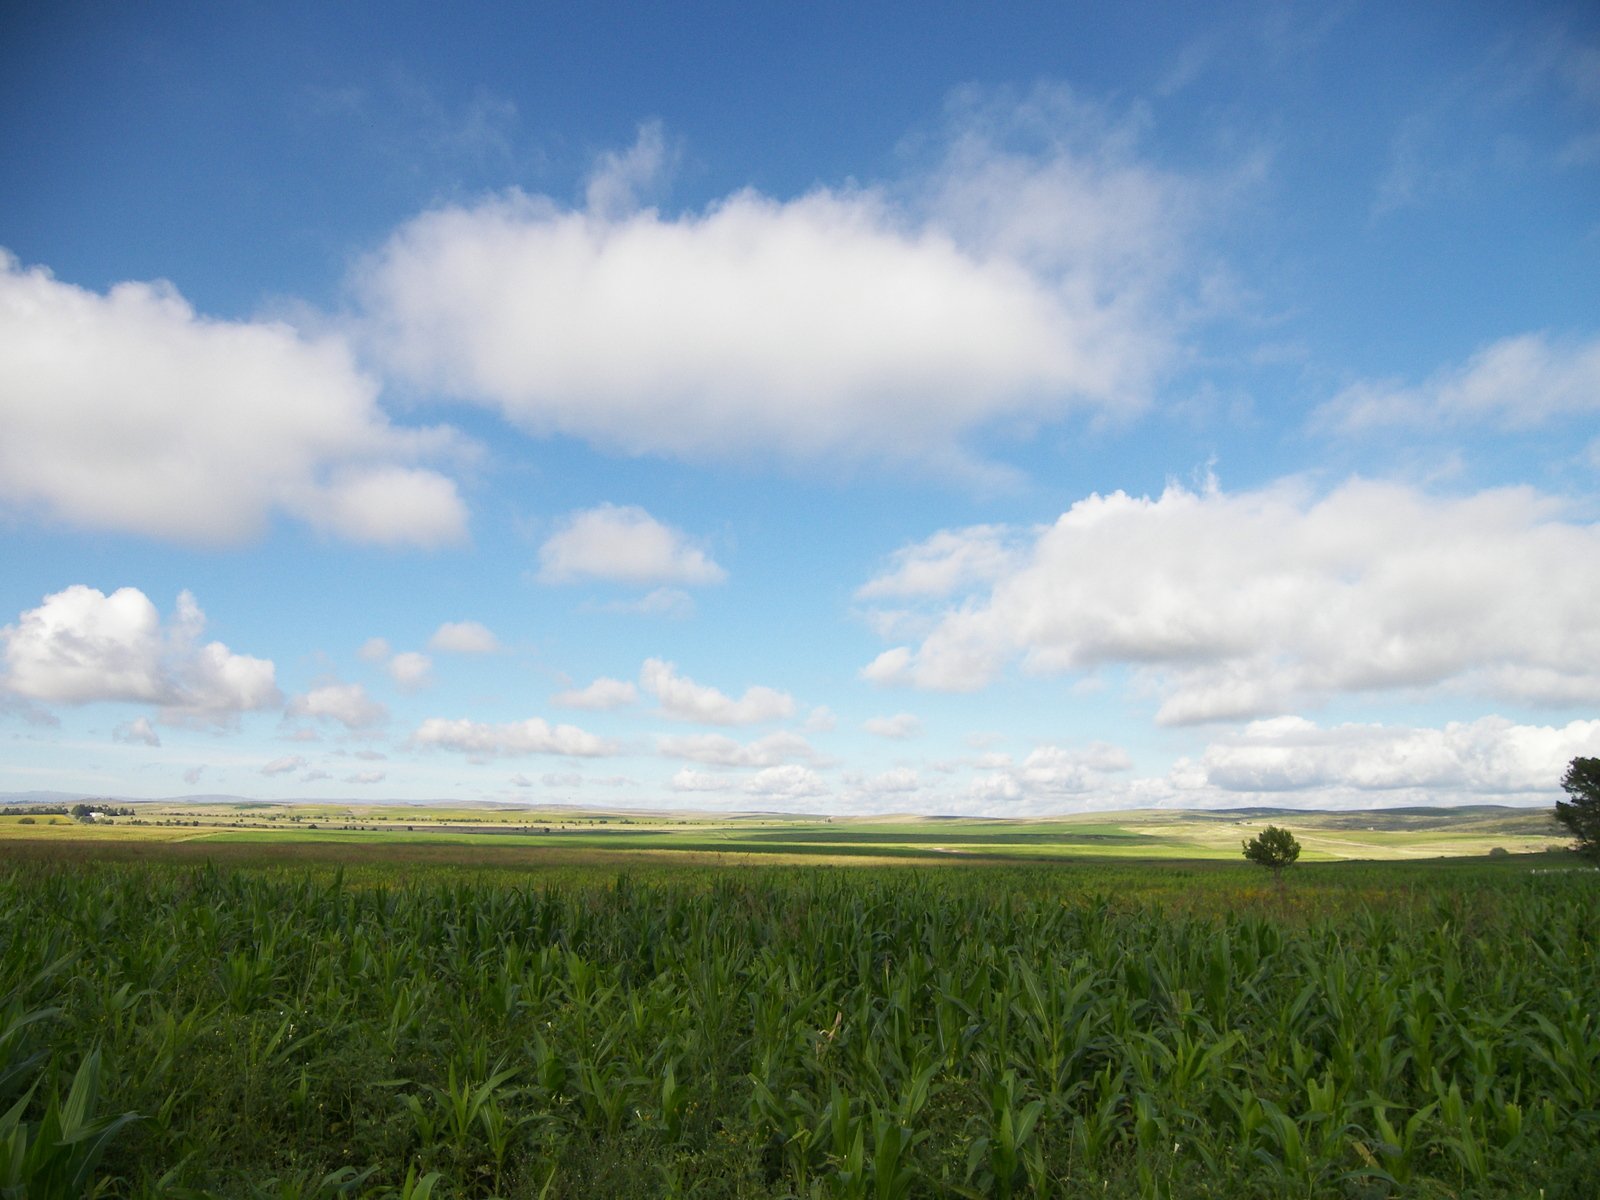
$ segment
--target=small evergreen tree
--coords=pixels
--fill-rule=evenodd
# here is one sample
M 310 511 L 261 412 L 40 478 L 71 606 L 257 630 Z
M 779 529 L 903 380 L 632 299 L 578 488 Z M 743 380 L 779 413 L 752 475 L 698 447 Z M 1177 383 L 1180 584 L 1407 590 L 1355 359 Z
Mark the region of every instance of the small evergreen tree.
M 1272 870 L 1275 879 L 1281 878 L 1281 872 L 1298 859 L 1301 847 L 1289 830 L 1269 825 L 1255 837 L 1243 843 L 1243 854 L 1246 859 Z
M 1571 802 L 1557 801 L 1555 819 L 1567 827 L 1575 837 L 1574 850 L 1587 858 L 1600 861 L 1600 758 L 1576 757 L 1570 763 L 1561 783 Z

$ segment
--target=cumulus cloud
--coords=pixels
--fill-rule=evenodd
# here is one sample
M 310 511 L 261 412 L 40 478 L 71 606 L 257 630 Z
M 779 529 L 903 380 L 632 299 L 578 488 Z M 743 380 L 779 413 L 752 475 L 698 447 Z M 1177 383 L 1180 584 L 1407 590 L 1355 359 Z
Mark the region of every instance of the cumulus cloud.
M 920 734 L 922 727 L 922 721 L 913 714 L 901 712 L 892 716 L 870 718 L 862 725 L 866 732 L 891 740 L 905 740 Z
M 1385 427 L 1478 424 L 1508 430 L 1532 429 L 1563 416 L 1600 411 L 1600 338 L 1561 341 L 1541 332 L 1505 338 L 1478 351 L 1463 365 L 1441 369 L 1420 384 L 1408 385 L 1395 380 L 1357 383 L 1341 392 L 1319 410 L 1315 419 L 1318 426 L 1352 434 Z
M 796 760 L 810 760 L 815 758 L 815 750 L 802 736 L 786 731 L 780 731 L 745 744 L 723 734 L 664 736 L 657 738 L 657 749 L 662 755 L 713 765 L 732 767 L 768 767 Z
M 1032 805 L 1039 811 L 1058 811 L 1089 806 L 1113 807 L 1130 796 L 1128 782 L 1117 777 L 1132 768 L 1132 760 L 1124 749 L 1100 741 L 1077 747 L 1046 744 L 1034 748 L 1019 765 L 1006 754 L 986 754 L 971 764 L 985 773 L 974 776 L 967 787 L 967 801 L 998 807 L 996 811 L 1018 811 L 1018 805 Z M 1130 808 L 1144 801 L 1129 802 Z
M 675 791 L 709 792 L 724 792 L 733 790 L 739 785 L 739 780 L 733 776 L 700 771 L 689 768 L 684 768 L 675 773 L 671 780 L 671 785 Z
M 1211 743 L 1196 762 L 1185 760 L 1174 769 L 1174 779 L 1190 787 L 1204 786 L 1232 793 L 1269 794 L 1328 791 L 1376 794 L 1382 804 L 1474 798 L 1486 801 L 1529 799 L 1554 793 L 1565 766 L 1574 756 L 1600 754 L 1600 720 L 1574 721 L 1559 727 L 1518 724 L 1497 715 L 1432 729 L 1357 723 L 1325 727 L 1292 715 L 1251 723 L 1237 734 Z
M 1034 792 L 1079 794 L 1090 791 L 1101 785 L 1107 773 L 1124 770 L 1132 765 L 1126 753 L 1114 748 L 1094 747 L 1085 751 L 1049 745 L 1039 747 L 1029 753 L 1016 773 L 1024 788 Z
M 415 651 L 395 653 L 387 640 L 380 637 L 374 637 L 365 642 L 359 650 L 357 655 L 367 662 L 383 666 L 390 678 L 402 689 L 410 691 L 423 687 L 431 681 L 432 660 L 426 655 Z
M 1035 538 L 1023 560 L 982 594 L 943 611 L 921 645 L 892 647 L 862 670 L 868 680 L 944 690 L 980 689 L 1012 662 L 1029 672 L 1090 674 L 1112 667 L 1132 668 L 1136 684 L 1160 698 L 1158 719 L 1169 724 L 1278 714 L 1337 694 L 1448 689 L 1526 702 L 1561 704 L 1600 701 L 1600 628 L 1593 619 L 1593 597 L 1600 592 L 1600 527 L 1563 518 L 1557 503 L 1526 488 L 1498 489 L 1460 498 L 1438 498 L 1406 486 L 1353 480 L 1320 497 L 1291 482 L 1238 495 L 1170 487 L 1157 499 L 1095 495 L 1079 502 Z
M 921 784 L 919 773 L 914 768 L 895 768 L 869 777 L 860 783 L 860 790 L 870 796 L 901 796 L 913 794 L 920 790 Z
M 380 771 L 357 772 L 344 777 L 344 782 L 358 784 L 374 784 L 383 781 L 386 777 L 386 772 Z
M 785 803 L 830 795 L 829 788 L 815 772 L 805 767 L 792 764 L 767 768 L 745 778 L 684 768 L 672 776 L 671 785 L 676 791 L 719 793 L 737 792 L 763 802 Z
M 608 711 L 632 705 L 638 701 L 638 689 L 632 682 L 600 677 L 584 688 L 564 691 L 553 697 L 551 702 L 560 707 L 602 711 Z
M 385 723 L 389 717 L 388 708 L 380 702 L 371 699 L 361 684 L 327 684 L 292 698 L 287 708 L 288 716 L 336 721 L 351 730 L 366 730 Z
M 642 508 L 606 504 L 569 515 L 539 550 L 541 582 L 560 584 L 595 579 L 637 585 L 662 584 L 702 585 L 721 583 L 727 573 L 700 548 L 691 544 L 683 533 L 658 521 Z
M 824 733 L 833 731 L 837 726 L 837 716 L 828 706 L 820 705 L 813 708 L 809 714 L 804 724 L 805 731 L 811 733 Z
M 374 467 L 342 468 L 306 495 L 302 508 L 308 521 L 349 540 L 395 546 L 414 545 L 429 548 L 465 541 L 467 513 L 452 481 L 433 470 L 387 465 Z
M 586 189 L 585 198 L 588 210 L 603 218 L 625 218 L 638 210 L 641 198 L 659 184 L 672 157 L 662 124 L 657 120 L 641 125 L 635 142 L 626 152 L 608 151 L 600 156 Z
M 433 661 L 426 655 L 418 652 L 405 652 L 395 655 L 390 661 L 387 669 L 392 679 L 403 688 L 410 689 L 420 688 L 430 680 Z
M 641 667 L 640 681 L 643 691 L 656 698 L 666 716 L 711 724 L 744 725 L 789 717 L 795 710 L 795 702 L 789 694 L 759 685 L 749 687 L 737 701 L 715 688 L 698 684 L 689 678 L 678 674 L 674 664 L 657 659 L 648 659 Z
M 674 215 L 635 206 L 641 183 L 662 160 L 659 130 L 647 130 L 633 151 L 604 164 L 582 210 L 518 191 L 436 209 L 407 222 L 364 266 L 357 281 L 375 353 L 391 371 L 421 387 L 494 406 L 535 434 L 567 434 L 622 452 L 723 459 L 758 453 L 800 460 L 958 460 L 966 433 L 998 422 L 1050 418 L 1073 409 L 1125 414 L 1144 404 L 1152 377 L 1174 355 L 1165 299 L 1185 266 L 1183 239 L 1200 207 L 1195 183 L 1154 170 L 1140 158 L 1138 128 L 1057 88 L 1000 100 L 969 93 L 952 106 L 937 161 L 913 178 L 882 187 L 820 187 L 790 200 L 737 191 L 698 211 Z
M 982 525 L 955 531 L 942 531 L 923 541 L 894 552 L 891 567 L 858 589 L 857 598 L 872 600 L 891 598 L 940 598 L 991 582 L 1014 569 L 1021 548 L 1019 531 L 997 525 Z
M 616 747 L 606 740 L 572 725 L 551 725 L 539 718 L 501 724 L 482 723 L 466 719 L 428 718 L 409 738 L 413 745 L 454 750 L 476 758 L 543 754 L 579 757 L 597 757 L 616 753 Z
M 429 640 L 428 648 L 437 652 L 471 655 L 484 655 L 496 653 L 501 649 L 495 634 L 481 623 L 473 621 L 443 622 Z
M 262 775 L 273 776 L 285 774 L 301 769 L 306 765 L 306 760 L 300 756 L 285 756 L 269 761 L 259 770 Z
M 155 747 L 161 747 L 160 737 L 147 717 L 140 717 L 131 721 L 120 724 L 113 730 L 113 737 L 116 741 L 132 744 L 139 744 Z
M 348 347 L 336 337 L 308 337 L 282 323 L 218 321 L 201 316 L 167 283 L 121 283 L 103 295 L 58 281 L 42 268 L 26 269 L 0 249 L 0 418 L 8 432 L 0 442 L 0 503 L 74 526 L 209 544 L 239 543 L 260 532 L 274 513 L 285 513 L 345 539 L 434 546 L 465 537 L 467 512 L 452 480 L 414 461 L 460 448 L 460 438 L 446 430 L 393 428 L 376 403 L 377 383 L 359 370 Z
M 386 662 L 392 654 L 392 649 L 389 642 L 385 639 L 380 637 L 374 637 L 367 640 L 358 651 L 358 656 L 367 662 L 378 663 Z
M 807 767 L 791 764 L 771 767 L 757 772 L 744 783 L 743 789 L 747 794 L 770 800 L 792 801 L 827 796 L 830 790 L 816 772 Z
M 272 661 L 235 654 L 220 642 L 198 643 L 206 619 L 190 592 L 181 592 L 173 618 L 164 625 L 153 603 L 137 588 L 121 588 L 109 596 L 86 585 L 75 585 L 45 597 L 40 607 L 21 613 L 16 624 L 0 628 L 6 667 L 3 686 L 16 695 L 34 700 L 78 704 L 102 701 L 123 701 L 156 704 L 165 721 L 230 722 L 240 713 L 281 704 Z

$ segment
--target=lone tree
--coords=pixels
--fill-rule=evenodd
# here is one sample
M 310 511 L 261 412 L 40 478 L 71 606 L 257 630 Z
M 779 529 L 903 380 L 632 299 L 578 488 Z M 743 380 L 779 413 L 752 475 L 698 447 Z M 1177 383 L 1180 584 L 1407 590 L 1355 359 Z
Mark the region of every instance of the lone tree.
M 1282 870 L 1298 860 L 1301 848 L 1299 843 L 1287 829 L 1269 825 L 1255 837 L 1243 843 L 1243 854 L 1247 860 L 1272 870 L 1275 879 L 1281 879 Z
M 1571 802 L 1557 801 L 1555 819 L 1567 827 L 1576 838 L 1574 850 L 1586 857 L 1600 862 L 1600 758 L 1576 757 L 1570 763 L 1561 783 Z

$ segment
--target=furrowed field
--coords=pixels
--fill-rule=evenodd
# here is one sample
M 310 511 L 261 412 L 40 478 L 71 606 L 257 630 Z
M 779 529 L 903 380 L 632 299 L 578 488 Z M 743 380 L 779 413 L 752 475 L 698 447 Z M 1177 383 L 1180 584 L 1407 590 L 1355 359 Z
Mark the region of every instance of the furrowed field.
M 1281 890 L 1245 864 L 1148 863 L 847 868 L 638 866 L 485 870 L 371 860 L 346 872 L 315 862 L 112 862 L 36 850 L 0 870 L 0 1196 L 578 1196 L 1590 1197 L 1600 1172 L 1600 887 L 1563 855 L 1516 856 L 1487 864 L 1304 864 Z

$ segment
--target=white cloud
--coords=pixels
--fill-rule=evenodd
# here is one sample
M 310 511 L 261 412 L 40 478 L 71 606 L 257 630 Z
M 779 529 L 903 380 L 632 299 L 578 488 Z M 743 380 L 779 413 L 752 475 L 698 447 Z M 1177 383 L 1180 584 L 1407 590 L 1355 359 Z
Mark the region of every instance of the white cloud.
M 120 724 L 113 730 L 113 738 L 118 741 L 130 744 L 141 744 L 153 747 L 161 747 L 161 739 L 147 717 L 140 717 L 131 721 Z
M 99 700 L 160 701 L 170 688 L 162 660 L 165 647 L 159 614 L 146 596 L 135 588 L 121 588 L 110 596 L 83 585 L 75 585 L 46 597 L 40 607 L 20 614 L 18 625 L 0 631 L 6 643 L 7 685 L 15 693 L 39 699 L 79 703 Z
M 1527 702 L 1564 704 L 1600 701 L 1600 627 L 1592 617 L 1600 589 L 1600 527 L 1565 520 L 1557 503 L 1526 488 L 1493 490 L 1462 498 L 1436 498 L 1405 486 L 1354 480 L 1319 498 L 1291 482 L 1237 495 L 1170 487 L 1157 499 L 1096 495 L 1079 502 L 1036 538 L 1025 560 L 978 598 L 945 610 L 921 645 L 890 648 L 862 671 L 866 679 L 946 690 L 980 689 L 1013 661 L 1029 672 L 1091 674 L 1109 667 L 1132 667 L 1136 685 L 1153 691 L 1161 700 L 1158 720 L 1175 723 L 1269 715 L 1339 694 L 1447 689 Z
M 1126 753 L 1115 748 L 1095 747 L 1082 752 L 1051 745 L 1036 748 L 1026 757 L 1017 773 L 1024 787 L 1033 792 L 1078 794 L 1090 791 L 1103 784 L 1105 773 L 1127 769 L 1132 764 Z
M 467 512 L 451 480 L 427 468 L 388 466 L 342 468 L 309 494 L 303 505 L 307 520 L 348 540 L 386 545 L 415 545 L 430 548 L 460 542 L 466 538 Z
M 382 663 L 388 660 L 392 653 L 391 645 L 386 639 L 379 637 L 374 637 L 367 640 L 358 651 L 358 656 L 365 661 L 375 663 Z
M 657 699 L 663 711 L 670 717 L 713 724 L 736 725 L 752 724 L 789 717 L 795 710 L 795 701 L 788 694 L 763 686 L 750 686 L 738 700 L 732 699 L 713 687 L 699 685 L 689 678 L 677 674 L 674 664 L 650 658 L 642 665 L 640 679 L 643 689 Z
M 736 777 L 694 770 L 689 768 L 683 768 L 672 776 L 671 785 L 676 791 L 723 792 L 735 789 L 739 782 Z
M 986 754 L 972 764 L 988 773 L 974 777 L 969 787 L 969 797 L 979 801 L 1013 806 L 1024 800 L 1058 808 L 1064 804 L 1079 805 L 1087 798 L 1103 796 L 1113 788 L 1122 789 L 1112 778 L 1132 767 L 1132 760 L 1124 749 L 1098 741 L 1078 748 L 1049 744 L 1038 746 L 1018 766 L 1006 754 Z
M 833 731 L 837 726 L 837 715 L 828 707 L 824 705 L 813 707 L 804 724 L 805 731 L 811 733 L 824 733 Z
M 441 747 L 484 759 L 498 755 L 526 755 L 543 754 L 582 757 L 597 757 L 615 753 L 615 747 L 604 739 L 571 725 L 551 725 L 539 718 L 503 724 L 482 723 L 464 719 L 428 718 L 413 733 L 410 740 L 414 745 Z
M 1320 791 L 1404 794 L 1382 796 L 1380 803 L 1476 798 L 1485 801 L 1532 799 L 1554 793 L 1564 768 L 1574 756 L 1600 754 L 1600 720 L 1574 721 L 1562 727 L 1521 725 L 1493 715 L 1468 723 L 1451 723 L 1441 728 L 1417 728 L 1349 723 L 1325 728 L 1297 716 L 1253 722 L 1238 734 L 1210 744 L 1195 764 L 1181 764 L 1174 775 L 1227 792 L 1251 794 Z
M 657 750 L 665 756 L 727 767 L 764 767 L 778 765 L 797 759 L 808 760 L 815 758 L 815 751 L 805 739 L 791 732 L 780 731 L 745 744 L 723 734 L 664 736 L 657 738 Z
M 791 763 L 785 766 L 772 766 L 745 777 L 711 771 L 697 771 L 687 765 L 672 776 L 672 789 L 676 792 L 696 792 L 718 795 L 740 794 L 761 806 L 775 805 L 786 806 L 792 803 L 830 796 L 830 789 L 817 772 Z M 729 805 L 726 801 L 717 806 Z
M 300 769 L 306 766 L 306 760 L 300 756 L 286 756 L 272 760 L 263 766 L 260 771 L 263 775 L 274 776 L 289 773 Z
M 77 704 L 108 700 L 158 704 L 164 720 L 228 722 L 241 712 L 270 707 L 282 702 L 271 661 L 231 653 L 220 641 L 197 645 L 206 618 L 188 591 L 180 594 L 176 613 L 165 628 L 152 602 L 137 588 L 121 588 L 109 596 L 84 585 L 75 585 L 45 597 L 40 607 L 21 613 L 17 623 L 0 629 L 5 651 L 5 688 L 29 699 Z
M 886 685 L 912 682 L 925 686 L 932 686 L 926 675 L 912 676 L 912 650 L 903 646 L 891 648 L 880 653 L 860 673 L 863 678 L 871 682 Z
M 443 622 L 429 640 L 428 648 L 437 652 L 473 655 L 484 655 L 497 653 L 501 648 L 495 634 L 482 624 L 474 621 Z
M 747 794 L 765 799 L 791 801 L 829 795 L 829 788 L 812 769 L 792 764 L 771 767 L 758 772 L 744 783 L 743 789 Z
M 236 543 L 260 533 L 274 513 L 285 513 L 349 540 L 431 546 L 464 538 L 467 512 L 452 481 L 411 462 L 460 447 L 459 436 L 444 430 L 405 430 L 392 427 L 376 404 L 377 384 L 358 369 L 346 344 L 331 336 L 310 338 L 281 323 L 218 321 L 199 316 L 168 283 L 121 283 L 103 295 L 57 281 L 44 269 L 26 269 L 0 249 L 0 423 L 0 502 L 68 525 L 209 544 Z
M 608 711 L 632 705 L 638 701 L 638 690 L 632 682 L 603 677 L 595 680 L 585 688 L 563 691 L 552 698 L 552 703 L 560 707 L 601 711 Z
M 814 771 L 798 765 L 769 767 L 746 778 L 692 770 L 686 768 L 674 774 L 671 783 L 674 789 L 680 791 L 718 793 L 738 792 L 760 803 L 786 803 L 830 795 L 828 787 Z
M 683 620 L 693 615 L 695 610 L 695 603 L 692 597 L 680 589 L 663 587 L 654 589 L 643 596 L 630 600 L 617 600 L 591 606 L 598 611 L 638 616 L 659 617 L 676 620 Z
M 971 93 L 955 106 L 940 160 L 924 174 L 889 187 L 825 187 L 787 201 L 740 190 L 699 211 L 672 216 L 631 206 L 639 185 L 660 163 L 659 131 L 647 131 L 633 151 L 604 165 L 582 211 L 518 191 L 425 213 L 404 225 L 364 267 L 357 281 L 377 356 L 397 375 L 427 389 L 490 404 L 536 434 L 566 434 L 623 452 L 726 459 L 758 452 L 794 460 L 959 461 L 964 434 L 996 422 L 1048 418 L 1076 408 L 1125 414 L 1144 404 L 1152 378 L 1174 354 L 1163 301 L 1187 263 L 1182 243 L 1200 205 L 1195 184 L 1151 169 L 1139 159 L 1136 123 L 1117 121 L 1062 89 L 1042 89 L 1020 101 L 988 103 Z
M 345 777 L 343 782 L 358 784 L 374 784 L 383 781 L 386 777 L 386 772 L 380 771 L 357 772 Z
M 941 531 L 924 541 L 901 549 L 892 554 L 892 567 L 858 589 L 857 596 L 862 599 L 942 597 L 993 581 L 1014 568 L 1020 547 L 1018 531 L 995 525 L 983 525 L 955 531 Z
M 1317 412 L 1318 425 L 1352 434 L 1382 427 L 1481 424 L 1508 430 L 1535 428 L 1561 416 L 1600 411 L 1600 338 L 1561 342 L 1539 332 L 1499 340 L 1474 354 L 1464 366 L 1442 369 L 1420 384 L 1411 387 L 1397 381 L 1364 382 L 1343 390 Z
M 659 183 L 671 158 L 661 122 L 653 121 L 640 126 L 636 143 L 625 152 L 606 152 L 600 156 L 586 189 L 585 200 L 589 212 L 606 219 L 624 219 L 639 209 L 641 198 Z
M 290 717 L 309 717 L 321 720 L 334 720 L 352 730 L 369 729 L 386 722 L 389 717 L 388 709 L 380 702 L 371 699 L 361 684 L 327 684 L 291 699 L 287 708 Z
M 375 665 L 382 665 L 394 683 L 406 691 L 413 691 L 431 683 L 432 660 L 425 654 L 414 651 L 394 653 L 390 644 L 385 638 L 373 637 L 363 644 L 357 654 L 364 660 Z
M 895 795 L 900 796 L 913 794 L 920 790 L 921 784 L 918 772 L 912 768 L 896 768 L 875 775 L 863 781 L 860 786 L 862 791 L 871 796 Z
M 539 550 L 541 582 L 560 584 L 595 579 L 638 585 L 661 584 L 703 585 L 721 583 L 727 573 L 700 548 L 691 544 L 681 532 L 658 521 L 642 508 L 607 504 L 571 514 Z
M 429 681 L 432 668 L 432 661 L 428 656 L 418 652 L 405 652 L 394 656 L 388 665 L 388 671 L 392 679 L 403 688 L 410 689 L 419 688 Z
M 866 732 L 891 740 L 905 740 L 920 734 L 922 730 L 922 722 L 914 714 L 902 712 L 889 717 L 876 717 L 868 719 L 863 726 Z

